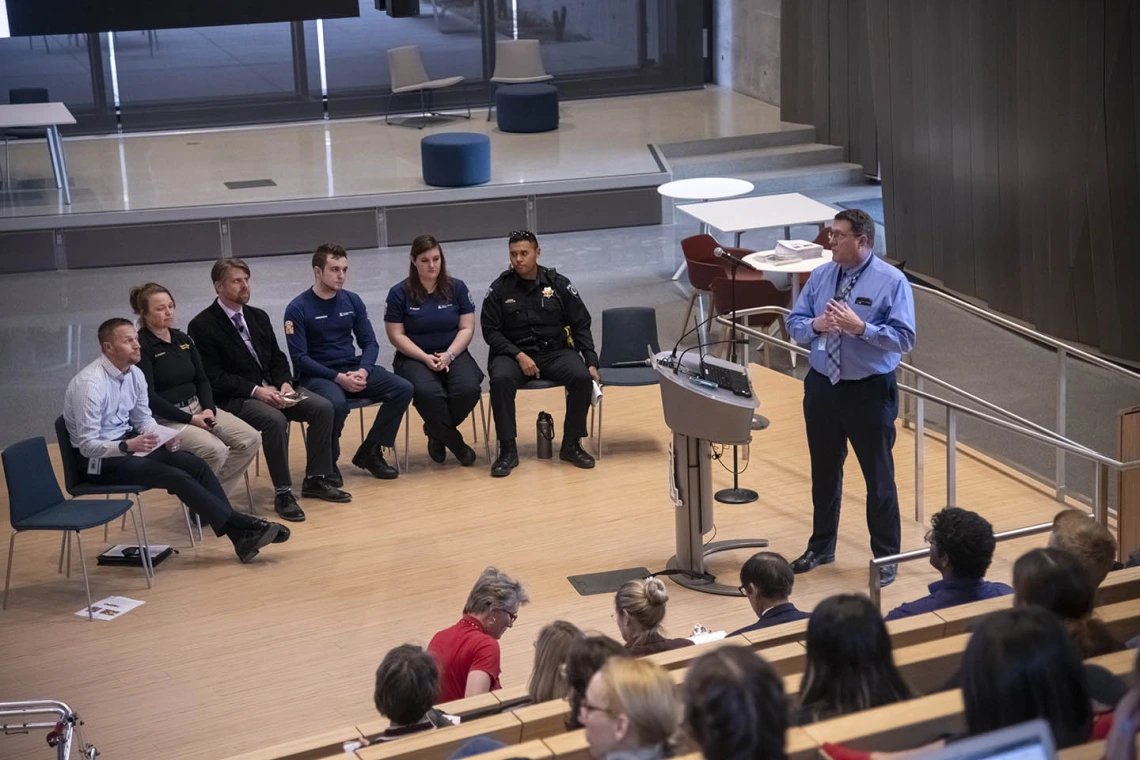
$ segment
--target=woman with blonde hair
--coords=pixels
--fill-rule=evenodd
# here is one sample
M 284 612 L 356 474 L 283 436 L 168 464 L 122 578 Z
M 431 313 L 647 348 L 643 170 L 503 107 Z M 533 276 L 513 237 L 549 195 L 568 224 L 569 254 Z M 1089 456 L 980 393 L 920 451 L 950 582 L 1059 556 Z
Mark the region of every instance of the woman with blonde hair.
M 233 493 L 260 448 L 261 434 L 238 417 L 216 407 L 211 386 L 207 378 L 200 355 L 192 339 L 185 333 L 175 328 L 175 302 L 169 290 L 160 284 L 149 282 L 129 290 L 129 304 L 138 317 L 140 353 L 139 367 L 147 381 L 149 406 L 156 420 L 169 426 L 183 428 L 179 437 L 181 448 L 203 459 L 216 476 L 227 495 Z
M 579 720 L 584 727 L 590 753 L 595 760 L 616 759 L 654 760 L 672 755 L 673 740 L 679 724 L 680 705 L 676 688 L 667 672 L 653 662 L 642 659 L 611 657 L 591 679 L 584 700 L 579 708 Z
M 528 694 L 532 703 L 565 698 L 569 690 L 566 671 L 566 660 L 568 652 L 576 642 L 585 638 L 582 631 L 567 621 L 558 620 L 542 628 L 535 642 L 535 654 L 534 665 L 528 686 Z
M 615 597 L 615 619 L 627 648 L 633 656 L 638 657 L 691 645 L 695 642 L 685 638 L 666 639 L 662 632 L 662 626 L 668 594 L 665 584 L 657 578 L 631 580 L 622 585 Z

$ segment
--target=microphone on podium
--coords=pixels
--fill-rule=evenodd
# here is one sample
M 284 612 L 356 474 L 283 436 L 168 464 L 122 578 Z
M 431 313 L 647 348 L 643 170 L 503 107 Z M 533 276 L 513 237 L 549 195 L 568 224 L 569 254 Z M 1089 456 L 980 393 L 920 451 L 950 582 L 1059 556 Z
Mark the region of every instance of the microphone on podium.
M 713 250 L 714 256 L 724 259 L 739 267 L 743 267 L 751 271 L 761 272 L 761 270 L 744 259 L 737 256 L 729 252 L 718 246 Z

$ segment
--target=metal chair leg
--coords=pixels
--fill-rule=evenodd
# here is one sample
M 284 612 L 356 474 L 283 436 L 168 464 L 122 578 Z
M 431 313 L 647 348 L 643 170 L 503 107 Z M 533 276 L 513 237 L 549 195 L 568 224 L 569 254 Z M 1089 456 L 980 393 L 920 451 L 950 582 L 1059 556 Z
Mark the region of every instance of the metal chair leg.
M 14 544 L 18 531 L 13 531 L 10 540 L 9 551 L 3 600 L 2 609 L 7 609 L 9 596 L 10 579 L 11 577 L 14 553 Z
M 141 533 L 139 527 L 139 522 L 133 510 L 127 510 L 130 514 L 135 531 L 137 540 L 140 547 L 144 546 Z M 142 568 L 144 572 L 144 576 L 148 588 L 152 588 L 153 584 L 149 570 L 149 550 L 147 550 L 147 559 L 142 561 Z
M 244 480 L 247 492 L 249 503 L 249 508 L 250 514 L 256 514 L 256 510 L 253 497 L 250 481 L 248 474 L 248 468 L 244 474 Z M 200 538 L 201 536 L 201 529 L 199 525 Z
M 359 407 L 357 411 L 359 412 L 359 421 L 360 431 L 361 445 L 363 445 L 365 438 L 365 431 L 363 411 L 363 407 Z
M 598 425 L 596 449 L 596 457 L 599 461 L 602 457 L 602 434 L 604 407 L 604 397 L 599 399 L 597 408 L 598 410 Z
M 390 92 L 389 94 L 385 116 L 385 124 L 390 124 L 389 119 L 391 111 L 391 106 L 392 100 L 394 93 Z
M 65 530 L 65 549 L 66 553 L 65 566 L 65 578 L 70 578 L 70 572 L 72 563 L 71 556 L 71 550 L 70 533 Z
M 405 473 L 409 471 L 410 434 L 410 406 L 406 411 L 404 420 L 405 436 L 405 441 L 404 462 L 403 467 Z
M 149 575 L 153 578 L 154 572 L 149 553 L 149 539 L 142 507 L 141 498 L 141 494 L 135 494 L 136 504 L 142 535 L 144 550 L 142 554 L 145 565 L 146 564 Z
M 485 451 L 487 459 L 491 461 L 490 432 L 490 423 L 484 407 L 482 395 L 481 394 L 479 402 L 480 413 L 482 422 L 484 437 Z
M 57 574 L 62 574 L 63 570 L 65 545 L 67 538 L 67 531 L 61 531 L 61 542 L 59 560 Z
M 89 621 L 93 621 L 93 615 L 91 595 L 88 574 L 86 568 L 85 561 L 82 548 L 82 544 L 80 531 L 75 531 L 78 551 L 85 585 L 86 596 L 88 605 Z
M 187 528 L 191 546 L 192 549 L 196 546 L 196 542 L 194 536 L 192 524 L 190 517 L 190 510 L 185 504 L 180 502 L 180 506 L 183 508 L 184 516 Z

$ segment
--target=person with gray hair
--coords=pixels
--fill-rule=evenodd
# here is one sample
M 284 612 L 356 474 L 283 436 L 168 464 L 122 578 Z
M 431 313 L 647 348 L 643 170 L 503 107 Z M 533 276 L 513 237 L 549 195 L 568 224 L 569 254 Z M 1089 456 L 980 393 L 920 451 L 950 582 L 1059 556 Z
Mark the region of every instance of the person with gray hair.
M 437 661 L 440 671 L 440 691 L 436 703 L 451 701 L 491 691 L 500 688 L 500 649 L 498 641 L 517 619 L 521 606 L 529 602 L 529 598 L 521 583 L 494 567 L 489 567 L 483 571 L 472 588 L 464 607 L 461 621 L 436 633 L 429 642 L 428 651 Z

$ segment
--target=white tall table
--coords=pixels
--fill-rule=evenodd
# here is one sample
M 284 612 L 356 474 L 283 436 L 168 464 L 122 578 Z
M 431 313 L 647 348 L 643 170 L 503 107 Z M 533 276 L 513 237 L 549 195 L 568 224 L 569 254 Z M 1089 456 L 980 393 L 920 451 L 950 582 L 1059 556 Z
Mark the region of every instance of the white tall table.
M 46 129 L 48 149 L 57 188 L 63 188 L 64 201 L 68 205 L 72 204 L 64 150 L 58 126 L 75 124 L 76 120 L 67 107 L 61 102 L 42 103 L 7 105 L 0 105 L 0 131 L 13 128 L 30 128 L 41 127 Z
M 793 275 L 791 279 L 791 299 L 793 307 L 799 295 L 800 287 L 798 274 L 809 272 L 832 260 L 832 252 L 828 250 L 824 251 L 822 256 L 813 258 L 789 261 L 776 261 L 769 258 L 774 252 L 773 250 L 755 252 L 744 257 L 745 261 L 763 272 L 767 272 Z
M 832 220 L 837 212 L 833 208 L 798 193 L 781 194 L 740 198 L 679 206 L 679 210 L 696 219 L 704 225 L 723 232 L 734 233 L 735 237 L 734 246 L 739 247 L 742 233 L 747 231 L 783 227 L 785 239 L 790 238 L 790 226 L 804 224 L 818 224 L 821 230 L 825 222 Z
M 707 201 L 737 197 L 752 192 L 754 188 L 753 182 L 733 178 L 709 177 L 676 180 L 661 185 L 656 189 L 660 195 L 676 200 L 695 201 Z M 671 279 L 676 280 L 687 270 L 687 262 L 684 259 Z M 708 226 L 702 222 L 700 229 L 701 234 L 708 232 Z

